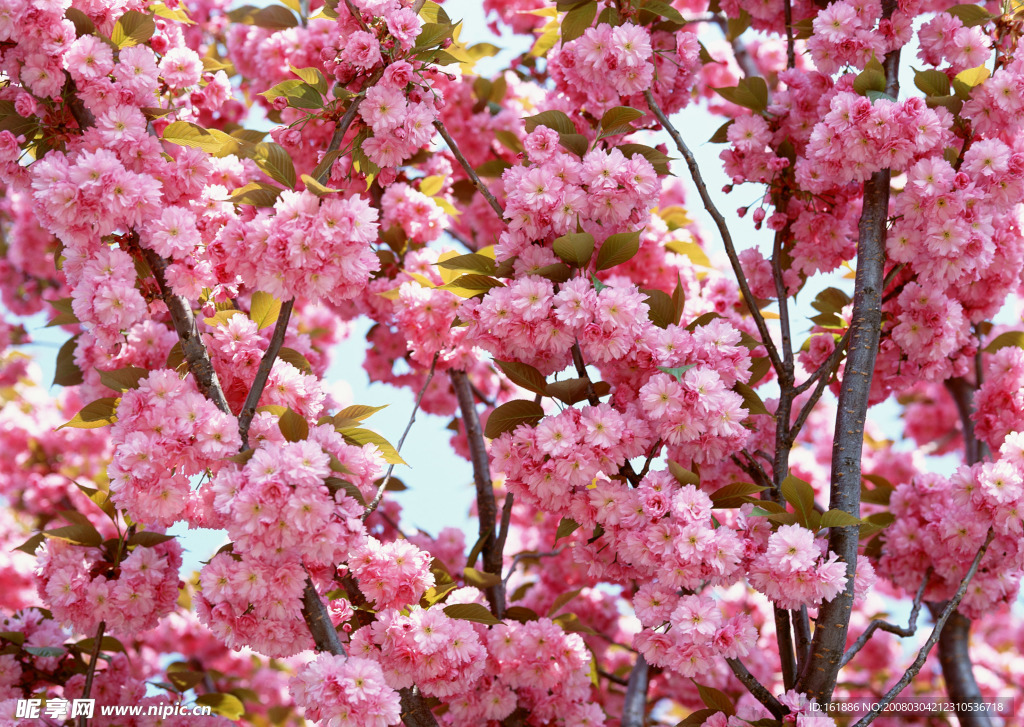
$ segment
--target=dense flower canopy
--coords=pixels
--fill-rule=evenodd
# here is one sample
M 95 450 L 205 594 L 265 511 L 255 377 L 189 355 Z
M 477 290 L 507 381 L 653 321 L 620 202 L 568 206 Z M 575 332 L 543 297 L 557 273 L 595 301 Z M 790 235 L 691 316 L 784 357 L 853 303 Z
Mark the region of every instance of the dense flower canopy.
M 194 704 L 214 709 L 210 724 L 446 727 L 586 727 L 925 724 L 930 714 L 879 713 L 903 692 L 953 704 L 961 724 L 987 726 L 1023 719 L 1024 669 L 1019 584 L 1024 571 L 1024 339 L 1019 318 L 1024 246 L 1024 18 L 1013 2 L 954 5 L 933 0 L 558 0 L 484 0 L 495 39 L 522 53 L 472 41 L 457 0 L 276 0 L 258 7 L 213 0 L 0 0 L 0 299 L 0 585 L 0 725 L 19 724 L 30 698 L 42 699 L 49 725 L 80 723 L 54 705 L 89 698 L 100 706 Z M 390 496 L 406 463 L 400 451 L 419 411 L 449 418 L 453 451 L 473 464 L 477 532 L 434 531 Z M 411 391 L 416 404 L 395 444 L 370 427 L 377 407 L 342 400 L 327 375 L 334 345 L 368 320 L 364 368 L 372 381 Z M 65 333 L 51 391 L 23 350 L 41 320 Z M 171 530 L 221 530 L 226 542 L 193 573 L 181 573 L 184 537 Z M 726 188 L 710 191 L 693 152 L 710 112 Z M 151 725 L 155 717 L 98 712 L 96 725 Z M 719 211 L 726 196 L 745 202 L 732 216 Z M 900 417 L 866 418 L 881 403 Z M 158 724 L 192 724 L 176 712 Z

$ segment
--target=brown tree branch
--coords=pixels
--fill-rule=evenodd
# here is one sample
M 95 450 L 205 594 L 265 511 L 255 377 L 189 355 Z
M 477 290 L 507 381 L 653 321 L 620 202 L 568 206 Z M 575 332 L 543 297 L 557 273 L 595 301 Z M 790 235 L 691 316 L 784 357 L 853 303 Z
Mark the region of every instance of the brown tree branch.
M 500 578 L 502 571 L 502 552 L 497 548 L 498 540 L 495 534 L 497 515 L 497 508 L 490 473 L 490 464 L 483 433 L 468 376 L 465 371 L 449 370 L 449 376 L 459 403 L 471 455 L 476 490 L 479 525 L 479 534 L 483 541 L 482 551 L 483 570 Z M 487 598 L 496 616 L 502 619 L 505 609 L 505 596 L 503 584 L 499 583 L 486 589 Z
M 275 361 L 283 345 L 291 315 L 295 304 L 295 298 L 282 303 L 277 321 L 267 349 L 263 355 L 253 382 L 241 410 L 238 420 L 238 425 L 241 442 L 241 451 L 249 450 L 248 437 L 249 430 L 263 392 L 267 383 Z
M 854 727 L 866 727 L 883 712 L 885 708 L 916 676 L 924 664 L 932 648 L 939 639 L 947 621 L 956 610 L 967 591 L 968 586 L 977 571 L 990 543 L 994 537 L 994 532 L 991 529 L 959 586 L 955 595 L 943 608 L 928 639 L 919 651 L 917 657 L 897 683 L 874 705 L 872 710 L 855 723 Z
M 916 633 L 918 616 L 922 603 L 924 593 L 932 572 L 932 568 L 929 568 L 915 596 L 907 627 L 901 627 L 881 619 L 873 619 L 865 630 L 843 655 L 841 666 L 845 666 L 866 644 L 877 629 L 903 637 L 908 637 Z
M 465 157 L 441 121 L 438 119 L 433 122 L 449 148 L 478 191 L 482 194 L 496 214 L 503 220 L 504 212 L 500 204 L 484 183 Z
M 89 699 L 95 675 L 97 664 L 102 647 L 102 643 L 106 626 L 105 621 L 100 621 L 97 630 L 89 664 L 87 668 L 85 681 L 81 699 L 85 700 Z M 79 727 L 87 727 L 89 718 L 85 715 L 81 715 L 78 723 Z
M 788 709 L 765 687 L 754 677 L 740 660 L 735 658 L 726 660 L 733 673 L 748 690 L 776 719 L 780 719 L 788 713 Z
M 647 695 L 649 683 L 649 667 L 643 655 L 638 654 L 627 684 L 621 727 L 646 727 L 646 718 Z

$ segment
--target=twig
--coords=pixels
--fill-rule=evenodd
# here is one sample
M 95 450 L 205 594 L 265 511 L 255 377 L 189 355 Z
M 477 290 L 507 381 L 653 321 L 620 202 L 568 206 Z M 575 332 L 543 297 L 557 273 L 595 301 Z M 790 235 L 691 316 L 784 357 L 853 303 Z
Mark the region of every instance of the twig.
M 364 21 L 361 14 L 357 8 L 356 9 L 350 0 L 345 0 L 345 4 L 350 14 L 359 24 L 362 30 L 366 32 L 371 32 L 369 28 Z
M 751 292 L 738 257 L 734 243 L 725 220 L 710 196 L 695 157 L 680 135 L 655 100 L 651 92 L 647 89 L 644 93 L 649 107 L 672 138 L 687 164 L 692 178 L 706 210 L 713 219 L 718 229 L 745 302 L 755 322 L 770 360 L 777 371 L 783 371 L 783 363 L 771 337 L 765 320 Z
M 502 555 L 497 546 L 497 538 L 494 533 L 497 511 L 493 486 L 490 475 L 490 464 L 485 442 L 468 376 L 464 370 L 449 370 L 449 376 L 459 403 L 472 461 L 477 498 L 477 506 L 480 536 L 483 540 L 482 553 L 484 571 L 500 577 L 502 570 Z M 502 583 L 486 589 L 488 600 L 497 617 L 502 618 L 505 608 L 505 595 Z
M 502 514 L 500 527 L 497 539 L 496 548 L 498 552 L 503 554 L 509 531 L 514 497 L 510 491 L 506 496 L 502 509 Z
M 499 217 L 504 219 L 504 211 L 497 200 L 477 174 L 446 129 L 441 120 L 437 119 L 433 123 L 451 151 L 476 188 L 484 197 Z
M 799 394 L 804 392 L 820 378 L 825 375 L 826 379 L 831 377 L 831 370 L 838 364 L 842 357 L 849 342 L 852 330 L 848 328 L 839 342 L 836 343 L 833 351 L 822 365 L 805 381 L 795 387 L 795 393 Z
M 347 653 L 330 618 L 329 614 L 311 579 L 307 574 L 302 602 L 302 612 L 318 650 L 337 655 L 347 656 Z
M 890 623 L 882 619 L 874 619 L 852 645 L 845 652 L 839 666 L 845 666 L 867 643 L 877 629 L 903 637 L 908 637 L 916 633 L 917 627 L 916 623 L 921 607 L 925 590 L 933 570 L 929 568 L 915 596 L 908 622 L 908 626 L 904 628 Z
M 774 614 L 776 629 L 776 638 L 779 651 L 784 688 L 787 692 L 794 687 L 797 679 L 797 667 L 792 632 L 790 612 L 778 606 L 774 606 Z
M 248 437 L 249 429 L 276 359 L 283 345 L 288 325 L 295 303 L 295 298 L 282 303 L 276 324 L 267 349 L 263 355 L 255 376 L 238 418 L 238 427 L 241 440 L 241 451 L 249 450 Z
M 101 649 L 106 626 L 105 621 L 100 621 L 98 626 L 89 664 L 87 668 L 86 677 L 81 698 L 84 700 L 89 699 L 95 675 L 96 667 Z M 81 715 L 79 721 L 79 727 L 87 727 L 88 719 L 87 715 Z
M 376 70 L 367 80 L 362 91 L 351 99 L 349 107 L 338 123 L 326 151 L 328 153 L 338 150 L 358 110 L 360 99 L 365 96 L 365 91 L 376 83 L 383 74 L 383 68 Z M 330 177 L 334 162 L 332 161 L 316 180 L 321 184 L 326 184 Z
M 647 695 L 649 683 L 649 667 L 643 655 L 638 654 L 635 664 L 630 674 L 625 695 L 621 727 L 644 727 L 647 702 Z
M 969 584 L 976 573 L 989 545 L 994 537 L 994 532 L 990 529 L 986 539 L 980 548 L 954 596 L 945 606 L 926 642 L 921 648 L 915 660 L 896 684 L 873 706 L 872 710 L 855 723 L 854 727 L 866 727 L 883 712 L 885 708 L 913 679 L 917 675 L 924 664 L 932 648 L 938 641 L 946 622 L 956 610 L 966 593 Z
M 739 659 L 733 658 L 726 660 L 733 673 L 748 690 L 776 719 L 780 719 L 788 713 L 788 709 L 777 700 L 772 693 L 756 679 Z
M 143 254 L 156 279 L 164 301 L 170 313 L 172 322 L 182 346 L 183 355 L 201 393 L 224 413 L 232 415 L 231 411 L 206 348 L 202 341 L 191 306 L 185 298 L 174 294 L 166 280 L 166 270 L 170 262 L 149 248 L 141 248 Z
M 520 553 L 514 556 L 507 573 L 503 580 L 503 585 L 506 589 L 510 579 L 519 563 L 526 560 L 543 558 L 544 557 L 555 557 L 563 552 L 565 545 L 552 551 L 544 552 L 528 552 Z
M 792 7 L 791 0 L 784 0 L 784 21 L 786 30 L 787 48 L 787 69 L 791 69 L 795 68 L 795 42 L 793 30 Z
M 410 418 L 402 435 L 397 444 L 396 451 L 399 454 L 412 427 L 423 398 L 435 372 L 436 366 L 440 354 L 439 350 L 434 356 L 425 381 L 417 396 Z M 378 506 L 390 481 L 395 465 L 391 463 L 373 499 L 362 516 L 364 521 Z
M 797 662 L 798 674 L 806 666 L 810 652 L 811 639 L 808 612 L 805 605 L 798 610 L 791 611 L 791 617 L 793 624 L 795 639 L 795 651 Z

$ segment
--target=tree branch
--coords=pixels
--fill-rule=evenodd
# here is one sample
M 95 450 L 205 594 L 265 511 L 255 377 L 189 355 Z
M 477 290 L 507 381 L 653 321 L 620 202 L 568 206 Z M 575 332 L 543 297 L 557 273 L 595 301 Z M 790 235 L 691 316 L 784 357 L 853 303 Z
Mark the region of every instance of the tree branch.
M 347 653 L 330 618 L 328 610 L 316 589 L 311 579 L 307 574 L 302 602 L 302 614 L 318 650 L 336 655 L 347 656 Z
M 734 243 L 724 218 L 711 198 L 694 156 L 680 135 L 659 106 L 649 90 L 644 93 L 649 107 L 672 138 L 687 164 L 691 176 L 706 209 L 713 219 L 718 229 L 745 302 L 755 322 L 769 357 L 777 372 L 783 371 L 783 364 L 772 340 L 764 318 L 757 306 L 756 301 L 751 292 L 738 257 Z
M 156 279 L 163 299 L 170 313 L 173 325 L 181 343 L 184 357 L 195 380 L 198 390 L 224 413 L 233 416 L 206 348 L 202 341 L 191 306 L 185 298 L 174 294 L 166 280 L 166 270 L 170 262 L 150 249 L 139 246 Z
M 885 241 L 890 191 L 890 170 L 885 169 L 875 173 L 864 183 L 863 206 L 860 218 L 853 308 L 848 355 L 840 390 L 833 448 L 829 507 L 860 517 L 861 461 L 865 422 L 879 341 L 882 315 L 881 300 L 884 283 Z M 829 547 L 847 566 L 846 590 L 820 606 L 808 664 L 797 688 L 819 703 L 828 703 L 835 686 L 845 646 L 853 604 L 859 529 L 855 526 L 830 528 Z M 888 89 L 894 98 L 898 95 L 897 69 L 900 55 L 897 49 L 887 55 L 884 62 Z M 884 17 L 892 16 L 896 0 L 885 0 Z
M 956 714 L 961 727 L 991 727 L 992 722 L 987 712 L 960 708 L 972 704 L 981 704 L 983 700 L 980 688 L 974 676 L 969 647 L 971 620 L 957 611 L 950 615 L 948 621 L 940 636 L 938 643 L 938 654 L 943 676 L 950 699 L 956 706 Z M 934 611 L 938 611 L 940 607 L 936 605 Z
M 295 302 L 293 298 L 282 303 L 277 321 L 267 349 L 263 355 L 254 379 L 240 413 L 238 420 L 238 425 L 241 442 L 241 451 L 249 450 L 248 437 L 249 429 L 256 412 L 260 399 L 268 381 L 274 363 L 282 347 Z
M 500 578 L 502 571 L 502 554 L 498 548 L 495 532 L 497 509 L 490 473 L 490 463 L 470 382 L 465 371 L 449 370 L 449 376 L 459 403 L 472 460 L 476 490 L 480 537 L 483 538 L 482 555 L 484 571 Z M 488 600 L 496 616 L 502 618 L 505 608 L 505 597 L 503 585 L 499 583 L 486 590 Z
M 500 204 L 474 170 L 444 126 L 440 119 L 436 119 L 433 123 L 451 151 L 476 188 L 485 198 L 500 219 L 504 219 L 504 212 Z
M 780 719 L 788 713 L 788 709 L 777 700 L 772 693 L 756 679 L 739 659 L 734 658 L 726 660 L 733 673 L 748 690 L 776 719 Z
M 847 649 L 843 656 L 840 666 L 845 666 L 866 644 L 877 629 L 903 637 L 908 637 L 916 633 L 916 624 L 922 603 L 924 593 L 932 572 L 932 568 L 929 568 L 915 596 L 907 627 L 901 627 L 880 619 L 874 619 L 851 647 Z
M 435 372 L 436 364 L 440 354 L 439 350 L 434 356 L 425 381 L 417 396 L 410 418 L 402 435 L 397 444 L 396 452 L 400 453 L 406 439 L 412 427 L 423 398 Z M 378 506 L 390 481 L 395 465 L 391 464 L 379 486 L 374 498 L 367 507 L 362 517 L 364 521 Z
M 97 663 L 101 649 L 106 625 L 104 621 L 100 621 L 97 630 L 89 664 L 87 668 L 85 682 L 81 699 L 85 700 L 89 699 L 95 675 Z M 81 715 L 79 721 L 79 727 L 87 727 L 89 718 L 85 715 Z
M 945 625 L 947 621 L 956 610 L 964 596 L 970 582 L 973 578 L 994 536 L 994 532 L 990 529 L 986 539 L 980 548 L 954 596 L 944 607 L 929 637 L 920 650 L 915 660 L 896 684 L 876 703 L 871 711 L 855 723 L 854 727 L 866 727 L 878 717 L 889 703 L 908 685 L 919 672 L 924 664 L 931 649 L 939 639 Z
M 649 681 L 649 667 L 642 654 L 638 654 L 636 662 L 630 674 L 626 690 L 621 727 L 644 727 L 646 723 L 646 717 L 647 696 Z

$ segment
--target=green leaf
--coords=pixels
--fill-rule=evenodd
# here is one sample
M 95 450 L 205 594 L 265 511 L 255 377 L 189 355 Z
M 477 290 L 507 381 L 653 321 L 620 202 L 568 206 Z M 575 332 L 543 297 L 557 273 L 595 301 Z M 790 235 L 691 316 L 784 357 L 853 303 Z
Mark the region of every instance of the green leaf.
M 733 388 L 743 399 L 743 405 L 748 411 L 750 416 L 759 415 L 771 415 L 758 395 L 750 386 L 741 382 L 737 381 Z
M 569 117 L 564 112 L 553 110 L 549 110 L 533 116 L 524 118 L 525 127 L 527 132 L 531 132 L 541 125 L 546 126 L 553 129 L 561 134 L 573 134 L 577 132 L 575 126 Z
M 24 646 L 23 648 L 26 652 L 35 656 L 44 657 L 58 657 L 62 656 L 66 653 L 66 649 L 64 647 L 52 646 Z
M 19 551 L 23 552 L 29 555 L 34 555 L 39 546 L 45 541 L 45 536 L 41 533 L 36 533 L 25 542 L 13 549 Z
M 46 327 L 69 325 L 79 323 L 77 316 L 73 313 L 72 300 L 70 297 L 57 300 L 49 301 L 50 305 L 57 311 L 57 315 L 47 323 Z
M 814 491 L 809 483 L 793 475 L 788 475 L 781 484 L 781 491 L 784 498 L 794 509 L 800 524 L 812 530 L 818 530 L 812 526 L 817 516 L 814 504 Z
M 698 486 L 700 482 L 699 476 L 695 473 L 672 460 L 667 460 L 668 469 L 674 478 L 682 485 L 691 485 Z
M 150 372 L 146 369 L 133 366 L 129 366 L 124 368 L 112 371 L 102 371 L 97 369 L 101 383 L 116 392 L 120 393 L 129 390 L 137 388 L 141 379 L 147 377 Z
M 569 405 L 587 400 L 589 387 L 593 387 L 594 394 L 599 398 L 606 396 L 610 391 L 610 385 L 603 381 L 592 383 L 588 377 L 552 382 L 547 385 L 547 394 Z
M 322 108 L 324 104 L 323 98 L 320 91 L 308 83 L 302 80 L 291 79 L 279 83 L 267 91 L 259 94 L 270 100 L 280 97 L 286 98 L 290 107 L 316 110 Z
M 561 29 L 561 38 L 563 44 L 570 42 L 582 36 L 587 29 L 591 27 L 597 14 L 597 1 L 589 1 L 576 6 L 569 11 L 562 20 Z
M 94 401 L 87 405 L 71 420 L 59 426 L 57 430 L 67 427 L 87 429 L 99 428 L 111 425 L 116 421 L 115 411 L 117 398 L 108 397 Z
M 563 283 L 570 279 L 572 272 L 571 268 L 565 264 L 561 262 L 537 268 L 529 273 L 545 278 L 555 283 Z
M 570 151 L 582 159 L 586 154 L 589 148 L 589 142 L 586 136 L 576 133 L 561 133 L 559 136 L 559 142 L 562 147 Z
M 948 13 L 961 20 L 964 26 L 971 27 L 987 23 L 995 17 L 987 12 L 981 6 L 973 4 L 959 4 L 945 10 Z
M 142 531 L 134 534 L 126 543 L 130 546 L 152 547 L 174 539 L 175 535 L 164 534 L 148 531 Z
M 427 23 L 439 23 L 447 25 L 451 23 L 450 19 L 445 10 L 437 3 L 430 0 L 426 0 L 418 15 Z
M 501 177 L 504 171 L 512 167 L 509 162 L 499 159 L 491 159 L 477 167 L 475 170 L 479 176 L 486 178 L 494 178 Z
M 714 88 L 723 98 L 739 106 L 750 109 L 758 113 L 765 111 L 768 105 L 768 92 L 767 85 L 763 78 L 754 76 L 741 80 L 736 87 Z
M 305 82 L 311 86 L 320 93 L 326 96 L 328 89 L 328 82 L 320 70 L 314 67 L 304 68 L 300 68 L 290 67 L 291 70 Z
M 605 270 L 628 261 L 637 254 L 639 247 L 640 229 L 634 232 L 613 234 L 606 239 L 599 250 L 596 263 L 596 270 Z
M 156 29 L 155 20 L 150 16 L 135 10 L 129 10 L 116 23 L 112 32 L 111 39 L 119 49 L 137 45 L 145 42 L 151 38 Z
M 168 680 L 181 692 L 187 691 L 202 681 L 203 681 L 206 672 L 184 669 L 173 671 L 168 671 L 167 676 Z
M 580 233 L 569 233 L 554 240 L 553 247 L 554 253 L 567 264 L 581 268 L 586 267 L 593 255 L 595 240 L 590 233 L 582 232 Z
M 862 539 L 876 534 L 887 527 L 895 521 L 895 516 L 890 512 L 880 512 L 868 516 L 863 519 L 860 526 L 859 534 L 859 538 Z
M 319 197 L 321 197 L 338 192 L 341 190 L 326 187 L 317 180 L 310 176 L 303 173 L 300 178 L 306 189 Z
M 551 618 L 562 608 L 582 592 L 582 587 L 566 593 L 564 593 L 559 595 L 555 600 L 546 615 L 547 618 Z
M 730 119 L 717 129 L 714 135 L 709 140 L 710 143 L 721 144 L 728 143 L 728 128 L 734 123 L 735 119 Z
M 76 524 L 43 531 L 43 535 L 48 538 L 61 540 L 75 544 L 96 547 L 102 545 L 103 541 L 102 535 L 91 525 Z
M 182 121 L 173 121 L 165 128 L 162 136 L 163 140 L 177 145 L 197 148 L 212 154 L 218 154 L 223 147 L 223 141 L 209 131 L 196 124 Z
M 504 284 L 494 278 L 488 276 L 476 274 L 465 274 L 445 285 L 439 286 L 439 289 L 449 290 L 465 297 L 471 297 L 485 293 L 492 288 L 499 287 L 504 287 Z
M 163 3 L 155 3 L 149 8 L 155 16 L 170 20 L 187 24 L 196 24 L 188 15 L 186 11 L 182 8 L 171 9 Z
M 867 95 L 869 91 L 873 91 L 885 93 L 886 89 L 886 77 L 884 73 L 873 69 L 868 68 L 856 76 L 854 80 L 853 87 L 854 91 L 861 95 Z
M 458 604 L 446 606 L 443 610 L 445 614 L 454 619 L 463 620 L 489 625 L 495 625 L 504 623 L 498 619 L 485 607 L 476 603 L 470 603 L 468 604 Z
M 367 503 L 360 489 L 353 482 L 336 477 L 330 476 L 325 479 L 325 485 L 333 495 L 339 490 L 344 491 L 347 495 L 355 500 L 361 507 L 366 508 Z
M 539 619 L 539 615 L 531 609 L 520 606 L 514 606 L 506 609 L 505 616 L 508 619 L 523 623 L 534 621 Z
M 62 386 L 75 386 L 84 383 L 84 374 L 74 361 L 74 355 L 79 336 L 76 335 L 64 343 L 59 350 L 56 359 L 55 373 L 53 383 Z
M 641 118 L 645 115 L 642 111 L 629 107 L 619 106 L 611 109 L 604 113 L 600 121 L 600 126 L 605 135 L 610 135 L 614 130 L 624 126 L 631 129 L 628 125 L 633 121 Z
M 341 433 L 348 443 L 358 446 L 363 446 L 367 444 L 373 444 L 379 449 L 384 460 L 389 464 L 400 464 L 407 465 L 393 445 L 378 433 L 363 428 L 351 427 L 342 430 Z
M 491 588 L 501 583 L 501 577 L 490 573 L 483 572 L 471 567 L 466 567 L 463 569 L 464 579 L 467 585 L 482 589 Z
M 731 716 L 735 714 L 735 706 L 731 699 L 723 692 L 715 688 L 703 685 L 691 679 L 698 690 L 701 699 L 707 707 L 716 711 L 724 712 L 726 715 Z
M 213 712 L 230 720 L 239 720 L 245 712 L 244 704 L 234 695 L 223 693 L 210 693 L 198 696 L 195 701 L 197 704 L 211 707 Z
M 493 275 L 496 270 L 496 265 L 495 260 L 485 255 L 477 253 L 470 253 L 448 258 L 435 264 L 444 269 L 459 271 L 469 271 L 485 275 Z
M 656 0 L 650 0 L 642 5 L 643 10 L 651 12 L 660 16 L 671 22 L 681 25 L 686 24 L 683 16 L 673 7 L 667 3 Z
M 389 405 L 384 405 L 376 407 L 365 405 L 354 404 L 340 411 L 331 418 L 333 424 L 336 428 L 343 429 L 354 425 L 369 418 L 373 414 L 386 408 Z
M 284 148 L 274 142 L 262 142 L 256 145 L 253 158 L 259 168 L 276 181 L 290 189 L 296 186 L 296 174 L 293 161 Z
M 572 519 L 563 517 L 560 521 L 556 532 L 555 543 L 562 538 L 570 535 L 580 527 L 579 523 Z
M 737 508 L 748 502 L 760 502 L 751 496 L 763 491 L 767 488 L 750 483 L 741 482 L 726 485 L 718 489 L 710 495 L 714 508 L 721 509 Z
M 638 154 L 648 161 L 659 175 L 670 175 L 669 162 L 673 160 L 663 152 L 647 145 L 632 143 L 627 143 L 616 146 L 626 158 L 631 158 L 633 155 Z
M 676 306 L 671 296 L 661 290 L 641 288 L 640 292 L 647 296 L 648 317 L 658 328 L 667 329 L 671 325 L 676 323 Z
M 257 324 L 259 330 L 272 325 L 278 320 L 282 303 L 267 292 L 257 291 L 252 294 L 251 300 L 250 313 L 251 320 Z
M 862 479 L 875 485 L 873 489 L 866 488 L 862 482 L 861 491 L 861 502 L 866 503 L 888 506 L 894 489 L 893 485 L 885 478 L 879 475 L 871 474 L 862 475 Z
M 989 353 L 994 353 L 1006 347 L 1016 347 L 1024 349 L 1024 332 L 1018 331 L 1009 331 L 1001 334 L 994 339 L 985 346 L 984 352 Z
M 435 47 L 442 44 L 445 40 L 452 37 L 452 24 L 439 22 L 435 23 L 428 22 L 421 26 L 421 31 L 415 42 L 414 50 L 419 51 Z
M 283 190 L 275 185 L 259 182 L 252 182 L 233 191 L 229 201 L 235 204 L 262 207 L 272 207 Z
M 543 395 L 547 394 L 547 384 L 544 376 L 535 368 L 527 364 L 516 362 L 495 360 L 494 362 L 512 382 L 527 390 Z
M 675 378 L 677 381 L 681 382 L 684 374 L 689 370 L 695 367 L 695 364 L 689 364 L 676 367 L 657 367 L 659 371 Z
M 312 368 L 310 364 L 303 354 L 289 347 L 282 347 L 278 354 L 278 358 L 283 361 L 290 364 L 306 375 L 312 375 Z
M 296 442 L 305 440 L 308 436 L 309 432 L 309 426 L 305 418 L 293 410 L 289 408 L 280 417 L 278 423 L 279 428 L 286 440 L 290 442 Z
M 946 74 L 941 71 L 934 69 L 927 69 L 923 71 L 915 71 L 915 84 L 926 96 L 937 97 L 947 96 L 950 92 L 950 81 Z
M 860 519 L 844 511 L 835 509 L 831 509 L 822 515 L 819 524 L 819 528 L 834 527 L 858 526 L 862 523 Z
M 752 18 L 746 10 L 741 10 L 739 17 L 729 17 L 727 20 L 726 35 L 726 39 L 731 42 L 739 38 L 751 25 Z
M 293 13 L 287 9 L 279 5 L 270 5 L 259 10 L 251 16 L 251 24 L 260 27 L 276 30 L 282 30 L 298 26 L 299 24 L 297 19 Z
M 534 426 L 544 417 L 544 411 L 540 404 L 526 400 L 513 400 L 498 407 L 489 415 L 484 433 L 487 438 L 494 439 L 498 437 L 503 433 L 513 431 L 520 425 Z

